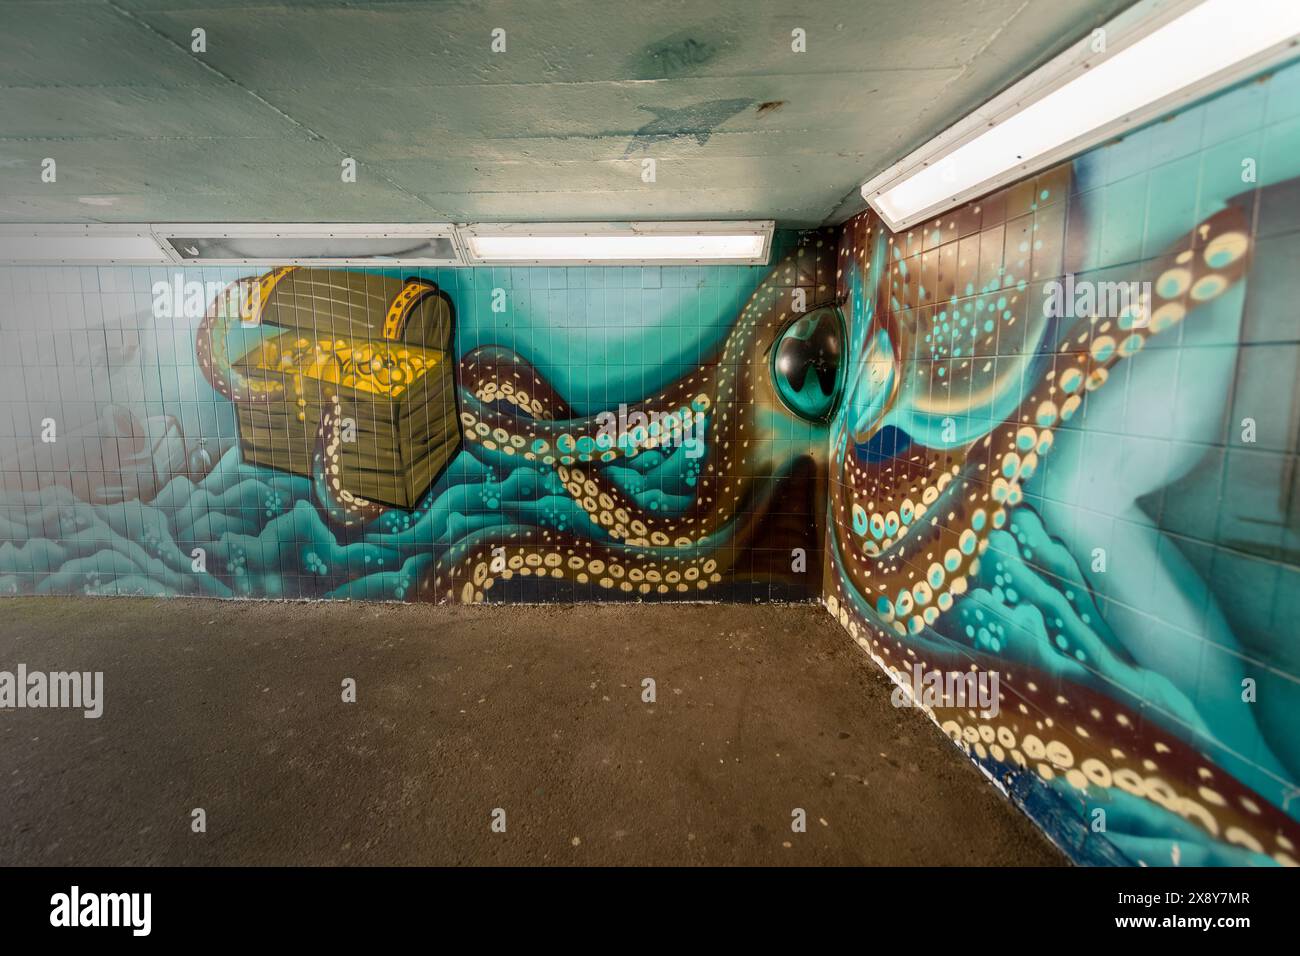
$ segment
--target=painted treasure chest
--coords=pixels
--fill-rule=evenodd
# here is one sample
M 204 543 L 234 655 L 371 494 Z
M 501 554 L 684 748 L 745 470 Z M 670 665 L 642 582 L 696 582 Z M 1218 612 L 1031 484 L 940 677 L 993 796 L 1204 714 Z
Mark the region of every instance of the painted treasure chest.
M 403 280 L 355 271 L 284 267 L 260 278 L 253 320 L 265 327 L 261 341 L 233 364 L 247 382 L 253 400 L 237 403 L 239 442 L 245 462 L 310 476 L 322 415 L 338 396 L 340 406 L 339 479 L 347 492 L 379 503 L 409 509 L 417 503 L 458 450 L 461 442 L 454 381 L 453 310 L 449 299 L 434 283 L 421 279 Z

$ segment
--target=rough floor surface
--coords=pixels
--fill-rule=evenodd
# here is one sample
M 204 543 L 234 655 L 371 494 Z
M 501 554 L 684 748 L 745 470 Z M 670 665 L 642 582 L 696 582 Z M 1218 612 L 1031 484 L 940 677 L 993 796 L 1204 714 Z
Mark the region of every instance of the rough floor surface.
M 808 605 L 609 605 L 446 608 L 401 605 L 36 598 L 0 601 L 0 671 L 103 671 L 103 713 L 97 720 L 69 710 L 0 709 L 0 864 L 1060 864 L 1065 860 L 920 712 L 891 707 L 888 682 L 822 609 Z M 806 812 L 806 832 L 792 832 L 795 810 Z M 355 680 L 356 703 L 343 701 L 346 679 Z M 202 809 L 207 832 L 193 832 L 194 810 Z M 646 679 L 654 680 L 655 701 L 642 701 Z

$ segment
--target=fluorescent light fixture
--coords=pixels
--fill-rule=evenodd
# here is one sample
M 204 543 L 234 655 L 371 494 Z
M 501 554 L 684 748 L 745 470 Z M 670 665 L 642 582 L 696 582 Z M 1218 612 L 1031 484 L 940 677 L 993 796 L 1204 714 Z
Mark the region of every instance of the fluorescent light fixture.
M 590 264 L 698 264 L 703 263 L 766 264 L 774 225 L 773 221 L 747 221 L 739 222 L 676 222 L 476 224 L 458 229 L 468 263 L 477 265 L 514 264 L 585 265 Z
M 116 225 L 94 224 L 0 225 L 0 264 L 111 264 L 262 267 L 284 265 L 407 267 L 512 264 L 582 265 L 735 263 L 766 264 L 774 227 L 773 221 L 740 222 L 667 222 L 455 225 L 449 224 L 238 224 L 191 223 Z
M 1143 0 L 862 187 L 862 195 L 894 231 L 903 229 L 1049 166 L 1300 53 L 1300 0 Z
M 102 264 L 143 265 L 166 264 L 171 261 L 167 253 L 156 240 L 147 226 L 124 226 L 60 224 L 33 225 L 0 225 L 0 265 L 69 265 Z
M 151 228 L 178 263 L 201 265 L 252 265 L 391 266 L 429 267 L 460 264 L 451 224 L 296 224 L 156 224 Z

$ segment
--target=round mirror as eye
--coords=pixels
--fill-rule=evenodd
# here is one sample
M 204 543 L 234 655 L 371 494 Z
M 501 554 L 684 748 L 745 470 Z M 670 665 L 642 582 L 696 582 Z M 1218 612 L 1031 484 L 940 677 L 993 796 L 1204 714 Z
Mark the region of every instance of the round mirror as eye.
M 838 401 L 843 379 L 844 323 L 838 308 L 826 305 L 794 320 L 780 332 L 771 350 L 773 386 L 782 403 L 795 415 L 812 422 L 823 422 L 829 419 Z

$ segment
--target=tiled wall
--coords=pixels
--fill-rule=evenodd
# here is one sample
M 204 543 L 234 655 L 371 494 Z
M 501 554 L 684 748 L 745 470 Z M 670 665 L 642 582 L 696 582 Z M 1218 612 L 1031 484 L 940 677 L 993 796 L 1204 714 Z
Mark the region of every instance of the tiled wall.
M 811 239 L 779 234 L 771 268 L 717 267 L 453 269 L 417 273 L 441 286 L 454 310 L 453 389 L 430 398 L 465 433 L 460 451 L 413 506 L 361 508 L 325 474 L 252 466 L 237 423 L 240 406 L 255 407 L 258 397 L 233 391 L 229 363 L 282 330 L 270 297 L 263 323 L 214 323 L 214 294 L 249 271 L 106 268 L 0 268 L 0 593 L 195 594 L 244 597 L 358 597 L 411 600 L 727 599 L 813 599 L 820 591 L 821 534 L 816 523 L 825 498 L 815 462 L 826 446 L 826 430 L 787 413 L 762 381 L 776 316 L 756 317 L 762 282 L 786 295 L 801 281 L 814 296 L 817 270 L 789 265 L 812 260 Z M 661 446 L 649 435 L 602 437 L 603 411 L 618 417 L 621 402 L 629 415 L 689 411 L 699 422 L 701 447 Z M 209 315 L 173 315 L 175 302 L 155 302 L 154 283 L 211 283 L 202 298 Z M 346 322 L 380 328 L 387 302 L 362 297 L 347 306 Z M 520 406 L 505 393 L 523 376 L 548 407 Z M 305 342 L 333 338 L 322 318 L 301 324 Z M 343 456 L 383 457 L 363 436 Z M 206 371 L 196 348 L 206 336 L 219 347 Z M 370 414 L 368 400 L 349 406 L 359 420 Z M 819 253 L 828 264 L 834 242 L 825 240 Z
M 1001 695 L 995 707 L 921 695 L 918 702 L 1078 861 L 1168 864 L 1296 864 L 1300 839 L 1300 661 L 1295 634 L 1300 587 L 1300 505 L 1296 466 L 1300 418 L 1300 269 L 1300 67 L 1292 65 L 901 235 L 891 235 L 868 213 L 846 225 L 841 242 L 841 291 L 847 298 L 850 380 L 832 434 L 826 601 L 854 638 L 901 682 L 897 701 L 914 702 L 928 675 L 972 674 Z M 1141 309 L 1055 309 L 1068 277 L 1076 292 L 1102 282 L 1150 282 L 1151 299 Z

